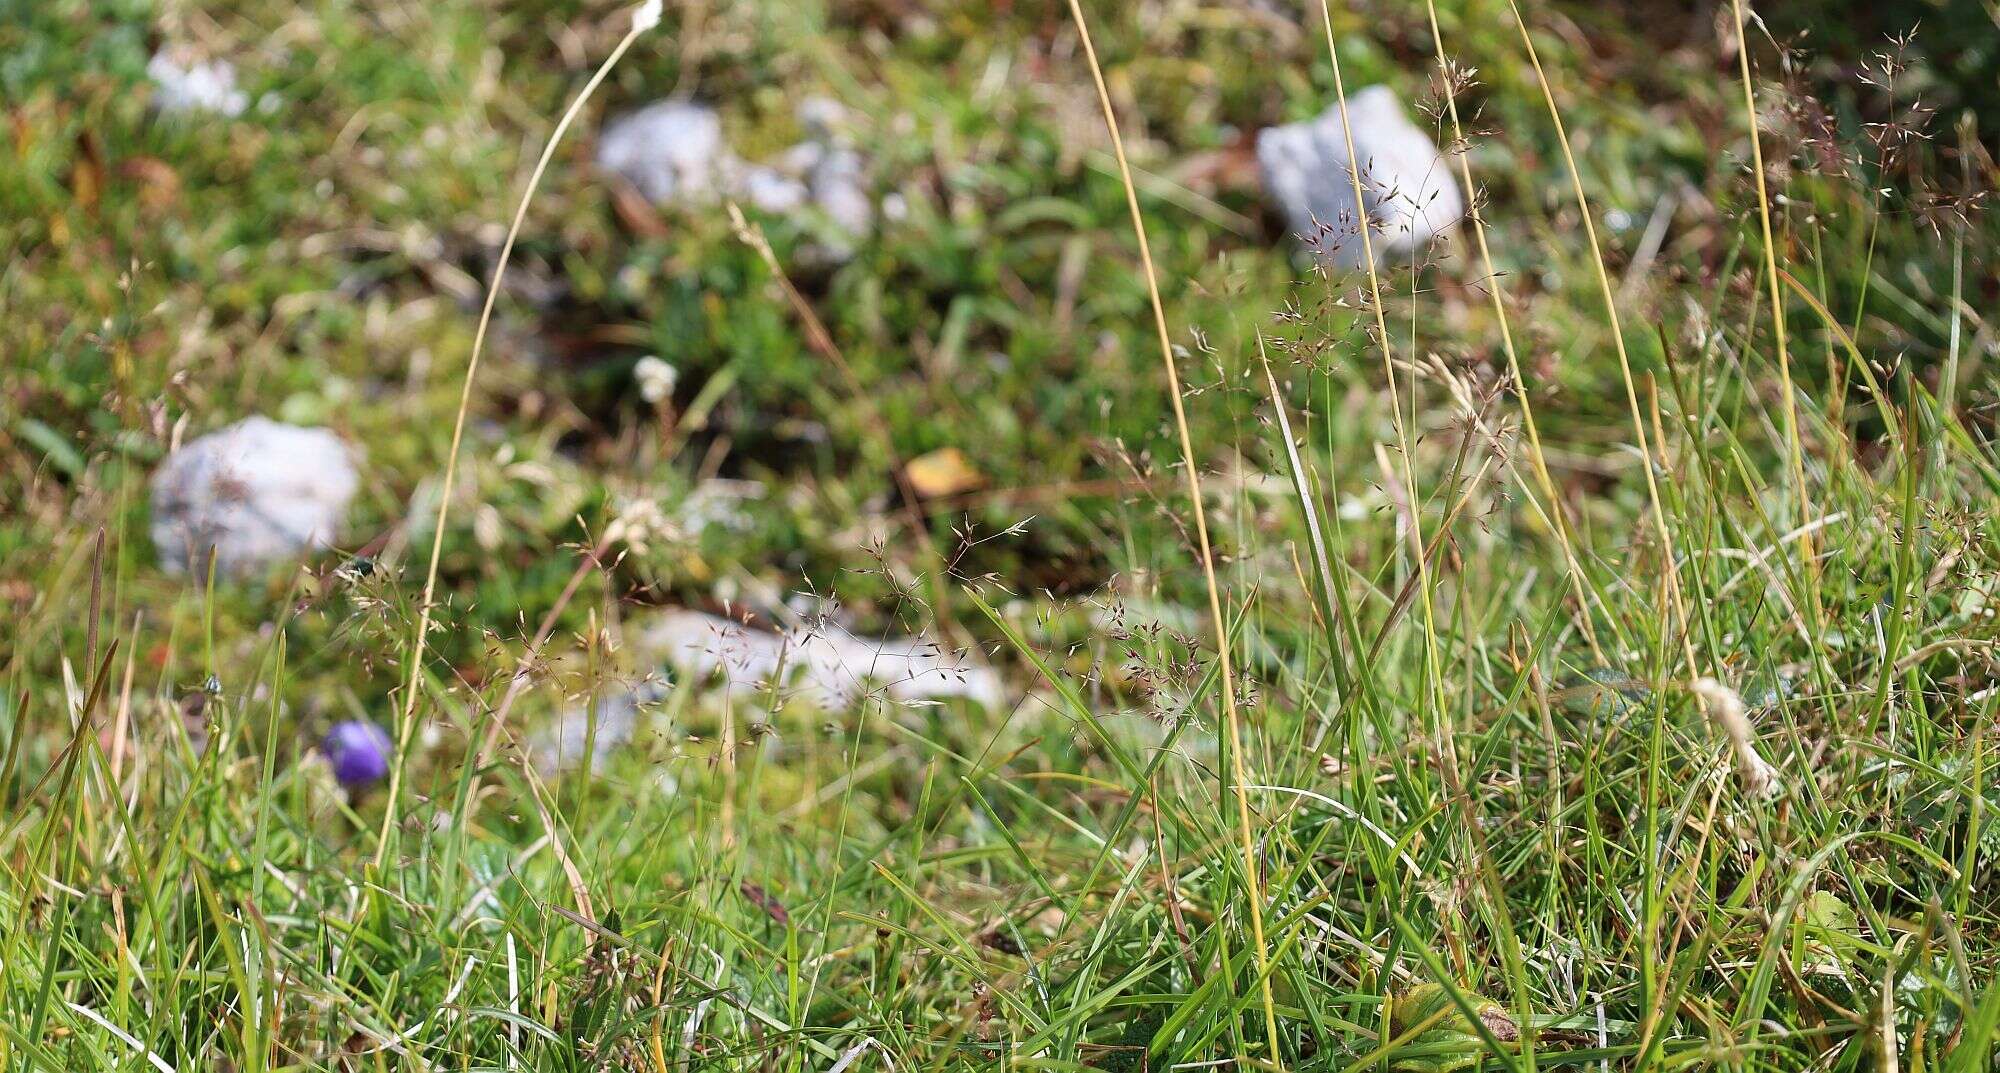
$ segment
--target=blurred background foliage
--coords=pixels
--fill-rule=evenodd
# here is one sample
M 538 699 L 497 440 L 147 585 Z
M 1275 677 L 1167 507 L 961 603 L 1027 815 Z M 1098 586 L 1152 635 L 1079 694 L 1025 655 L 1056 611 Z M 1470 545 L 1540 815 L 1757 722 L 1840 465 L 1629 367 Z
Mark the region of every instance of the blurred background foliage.
M 462 624 L 439 647 L 459 659 L 547 607 L 570 570 L 567 554 L 634 495 L 685 505 L 711 477 L 741 482 L 726 518 L 619 566 L 612 583 L 636 603 L 774 599 L 797 588 L 839 592 L 864 623 L 887 626 L 916 575 L 1002 578 L 1022 594 L 1092 592 L 1130 571 L 1159 571 L 1171 592 L 1188 582 L 1177 530 L 1147 498 L 1176 479 L 1162 452 L 1166 408 L 1120 186 L 1065 12 L 1058 4 L 678 4 L 593 103 L 532 208 L 475 405 L 469 471 L 443 567 Z M 2 488 L 0 551 L 11 564 L 40 556 L 52 520 L 108 497 L 128 536 L 144 530 L 143 475 L 171 443 L 260 410 L 286 421 L 329 424 L 365 450 L 368 480 L 347 545 L 419 540 L 469 346 L 469 324 L 523 176 L 553 119 L 624 23 L 608 3 L 212 4 L 0 0 L 0 73 L 12 166 L 0 168 Z M 1201 443 L 1240 444 L 1261 400 L 1253 335 L 1260 327 L 1317 381 L 1336 419 L 1311 432 L 1335 456 L 1378 438 L 1389 417 L 1358 402 L 1378 377 L 1337 281 L 1316 280 L 1259 194 L 1250 146 L 1259 127 L 1316 114 L 1333 96 L 1317 7 L 1160 1 L 1102 13 L 1100 54 L 1131 145 Z M 1962 248 L 1991 234 L 1963 193 L 1990 167 L 1996 31 L 1980 4 L 1779 5 L 1756 49 L 1775 68 L 1778 44 L 1812 50 L 1762 102 L 1791 256 L 1840 316 L 1857 315 L 1870 359 L 1935 376 L 1951 332 L 1939 309 Z M 1725 242 L 1752 207 L 1727 5 L 1559 4 L 1534 6 L 1530 25 L 1569 126 L 1642 374 L 1717 325 L 1689 292 L 1754 297 L 1755 251 Z M 1438 10 L 1475 135 L 1468 146 L 1538 412 L 1553 450 L 1590 449 L 1627 420 L 1559 147 L 1505 3 L 1453 0 Z M 674 93 L 712 104 L 745 157 L 794 141 L 800 99 L 825 94 L 850 108 L 874 195 L 906 206 L 842 264 L 826 260 L 818 221 L 755 219 L 840 349 L 847 373 L 814 350 L 764 264 L 717 207 L 623 213 L 589 159 L 600 120 Z M 1414 346 L 1491 383 L 1503 367 L 1474 256 L 1458 241 L 1433 264 L 1392 272 L 1392 321 Z M 1360 1 L 1333 9 L 1349 85 L 1388 82 L 1434 128 L 1438 79 L 1422 8 Z M 167 43 L 233 60 L 252 105 L 241 118 L 150 116 L 146 58 Z M 912 530 L 897 478 L 907 460 L 947 446 L 964 450 L 976 488 L 926 502 Z M 1842 372 L 1831 333 L 1794 303 L 1798 376 L 1817 391 Z M 1573 494 L 1630 498 L 1633 473 L 1579 460 L 1562 475 Z M 648 353 L 678 367 L 678 391 L 664 410 L 639 399 L 631 369 Z M 1975 307 L 1997 297 L 1988 266 L 1957 263 Z M 149 586 L 144 540 L 126 540 L 120 577 Z M 1853 387 L 1855 427 L 1870 435 L 1867 400 Z M 1214 462 L 1224 478 L 1265 464 Z

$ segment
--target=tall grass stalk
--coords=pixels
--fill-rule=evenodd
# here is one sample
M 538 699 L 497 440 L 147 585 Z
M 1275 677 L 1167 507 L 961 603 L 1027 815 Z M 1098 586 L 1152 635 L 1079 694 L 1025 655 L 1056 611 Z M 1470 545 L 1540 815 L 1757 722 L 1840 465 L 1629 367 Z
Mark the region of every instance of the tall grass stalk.
M 1198 461 L 1188 424 L 1180 379 L 1144 221 L 1119 125 L 1079 0 L 1069 0 L 1069 8 L 1083 45 L 1097 95 L 1112 142 L 1138 248 L 1172 408 L 1196 534 L 1212 632 L 1216 646 L 1230 766 L 1230 787 L 1234 798 L 1244 897 L 1250 922 L 1266 1033 L 1267 1059 L 1273 1068 L 1283 1069 L 1271 979 L 1272 965 L 1264 929 L 1262 887 L 1247 793 L 1248 778 L 1232 663 L 1230 634 L 1224 614 L 1210 544 Z
M 396 750 L 375 858 L 376 868 L 383 866 L 395 844 L 401 794 L 409 750 L 417 721 L 415 715 L 428 635 L 433 619 L 437 579 L 458 467 L 458 461 L 475 382 L 496 305 L 527 211 L 563 137 L 594 93 L 638 39 L 659 24 L 662 0 L 646 0 L 633 8 L 630 27 L 565 110 L 547 140 L 525 186 L 503 242 L 481 308 L 453 422 L 440 489 L 425 578 L 415 626 L 406 655 L 408 667 L 397 724 Z
M 1798 512 L 1797 524 L 1803 525 L 1815 517 L 1805 479 L 1796 400 L 1789 353 L 1783 289 L 1780 284 L 1778 262 L 1762 144 L 1762 133 L 1750 63 L 1751 44 L 1747 31 L 1744 0 L 1731 0 L 1741 87 L 1751 153 L 1774 342 L 1780 374 L 1787 456 Z M 1800 555 L 1808 579 L 1818 571 L 1811 535 L 1799 537 Z M 1806 589 L 1807 599 L 1817 601 L 1817 590 L 1809 584 Z

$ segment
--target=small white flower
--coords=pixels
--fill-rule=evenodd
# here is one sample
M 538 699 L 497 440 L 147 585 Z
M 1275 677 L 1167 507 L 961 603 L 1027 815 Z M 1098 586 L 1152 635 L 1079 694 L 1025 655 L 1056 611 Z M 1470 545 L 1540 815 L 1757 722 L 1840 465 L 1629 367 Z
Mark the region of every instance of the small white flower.
M 671 396 L 677 384 L 678 378 L 677 368 L 656 356 L 649 355 L 641 359 L 634 368 L 634 374 L 642 398 L 647 402 L 653 404 L 661 403 Z

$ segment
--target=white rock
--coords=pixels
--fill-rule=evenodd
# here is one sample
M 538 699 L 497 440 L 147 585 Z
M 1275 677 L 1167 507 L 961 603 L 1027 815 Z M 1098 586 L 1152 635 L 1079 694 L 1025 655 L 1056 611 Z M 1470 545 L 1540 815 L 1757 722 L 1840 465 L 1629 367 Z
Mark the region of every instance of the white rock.
M 843 106 L 827 98 L 808 98 L 797 111 L 807 139 L 758 164 L 740 160 L 726 144 L 717 113 L 697 105 L 671 101 L 654 104 L 609 123 L 598 141 L 597 166 L 625 178 L 654 204 L 707 204 L 728 195 L 762 211 L 780 216 L 813 209 L 850 238 L 863 238 L 874 229 L 875 206 L 867 185 L 865 160 L 846 140 L 847 113 Z M 852 252 L 842 244 L 828 251 L 838 261 Z
M 150 58 L 146 72 L 156 85 L 153 103 L 160 112 L 168 114 L 207 112 L 233 117 L 241 114 L 248 106 L 247 94 L 237 88 L 235 68 L 225 60 L 198 62 L 164 50 Z
M 801 103 L 797 110 L 798 121 L 808 137 L 773 158 L 768 167 L 777 173 L 797 179 L 806 195 L 804 200 L 850 237 L 865 237 L 874 227 L 875 205 L 867 189 L 865 160 L 851 145 L 847 137 L 848 113 L 844 106 L 826 97 L 812 97 Z
M 1348 123 L 1360 172 L 1367 218 L 1372 222 L 1374 251 L 1378 264 L 1404 257 L 1455 223 L 1465 212 L 1464 201 L 1448 166 L 1428 134 L 1410 121 L 1390 89 L 1373 85 L 1348 95 Z M 1338 103 L 1314 120 L 1265 129 L 1258 135 L 1257 150 L 1266 190 L 1284 212 L 1290 227 L 1320 259 L 1339 268 L 1355 268 L 1364 263 L 1345 129 Z
M 657 657 L 697 687 L 714 681 L 726 700 L 761 703 L 763 692 L 775 685 L 783 696 L 800 699 L 826 712 L 850 708 L 863 694 L 874 693 L 899 704 L 918 706 L 947 698 L 965 698 L 997 712 L 1006 696 L 998 674 L 968 657 L 917 639 L 869 641 L 827 621 L 779 633 L 754 629 L 725 618 L 687 610 L 669 610 L 656 615 L 637 635 L 637 650 Z M 644 729 L 648 709 L 667 696 L 668 687 L 650 677 L 634 687 L 605 691 L 593 705 L 574 703 L 565 707 L 554 724 L 536 737 L 532 755 L 543 772 L 553 774 L 578 767 L 588 750 L 591 770 L 601 772 L 614 752 L 636 740 Z
M 666 690 L 657 683 L 648 681 L 630 689 L 617 689 L 606 692 L 596 701 L 594 721 L 591 715 L 592 708 L 576 703 L 565 707 L 554 726 L 535 738 L 533 754 L 538 769 L 547 775 L 574 767 L 589 753 L 589 768 L 595 772 L 603 771 L 611 755 L 619 748 L 632 742 L 640 729 L 641 709 L 663 698 Z
M 723 177 L 735 167 L 723 138 L 719 117 L 710 109 L 690 103 L 667 101 L 651 105 L 609 123 L 601 135 L 597 147 L 597 166 L 629 180 L 645 197 L 659 205 L 680 200 L 697 203 L 713 200 L 720 191 Z
M 772 159 L 771 166 L 785 175 L 803 178 L 810 176 L 821 164 L 829 152 L 829 143 L 815 138 L 792 145 Z
M 749 164 L 734 154 L 722 137 L 722 120 L 709 108 L 668 99 L 608 123 L 598 141 L 598 166 L 625 178 L 655 204 L 704 204 L 726 194 L 773 214 L 789 214 L 810 206 L 852 237 L 866 236 L 874 226 L 874 199 L 869 196 L 863 157 L 846 142 L 847 108 L 827 98 L 810 98 L 798 106 L 798 119 L 807 139 L 759 164 Z
M 163 567 L 173 574 L 203 571 L 212 546 L 220 572 L 239 576 L 333 543 L 358 482 L 353 451 L 337 436 L 325 428 L 301 428 L 254 416 L 182 446 L 164 461 L 151 480 L 151 535 Z
M 795 117 L 813 140 L 830 141 L 843 133 L 849 118 L 848 109 L 838 101 L 828 97 L 815 95 L 802 100 L 795 110 Z
M 774 214 L 782 214 L 795 211 L 806 204 L 811 193 L 804 182 L 773 167 L 765 165 L 750 165 L 742 170 L 734 184 L 742 197 L 757 209 Z
M 850 148 L 833 147 L 827 150 L 810 174 L 809 183 L 814 204 L 838 227 L 851 236 L 865 236 L 872 229 L 874 207 L 864 183 L 864 168 L 860 155 Z
M 998 673 L 966 656 L 919 639 L 874 641 L 856 636 L 830 621 L 777 633 L 754 629 L 728 619 L 692 611 L 678 610 L 661 613 L 641 634 L 642 645 L 694 680 L 717 679 L 728 696 L 745 699 L 772 685 L 827 711 L 851 707 L 863 694 L 877 689 L 892 701 L 913 705 L 948 698 L 963 698 L 997 711 L 1005 697 Z

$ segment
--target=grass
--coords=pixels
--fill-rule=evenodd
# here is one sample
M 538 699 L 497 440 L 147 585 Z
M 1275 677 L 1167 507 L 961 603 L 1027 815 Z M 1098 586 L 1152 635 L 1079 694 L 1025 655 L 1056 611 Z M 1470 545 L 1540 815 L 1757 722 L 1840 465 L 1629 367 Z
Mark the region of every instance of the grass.
M 480 301 L 536 154 L 628 23 L 615 5 L 40 4 L 0 23 L 0 79 L 16 166 L 0 170 L 0 401 L 0 801 L 0 1051 L 15 1068 L 866 1069 L 1988 1069 L 2000 1047 L 1993 608 L 1999 548 L 1985 142 L 1953 112 L 1908 135 L 1923 86 L 1958 101 L 1959 42 L 1780 54 L 1750 12 L 1693 29 L 1623 19 L 1611 8 L 1457 1 L 1290 11 L 1177 7 L 905 11 L 895 4 L 685 6 L 636 43 L 549 158 L 473 376 Z M 1477 217 L 1421 262 L 1333 278 L 1302 268 L 1243 181 L 1239 132 L 1314 113 L 1344 90 L 1386 80 L 1417 100 L 1442 57 L 1428 119 L 1482 190 Z M 749 155 L 788 144 L 796 98 L 823 91 L 854 105 L 876 183 L 910 205 L 841 267 L 812 264 L 813 222 L 683 212 L 622 216 L 587 163 L 599 121 L 680 86 L 714 102 Z M 253 412 L 334 427 L 368 452 L 342 550 L 248 581 L 200 587 L 159 571 L 146 536 L 146 477 L 171 443 Z M 830 713 L 777 689 L 737 698 L 664 673 L 643 634 L 657 606 L 736 607 L 781 620 L 793 593 L 836 596 L 857 630 L 976 647 L 1008 680 L 1006 710 L 869 698 Z M 232 57 L 256 106 L 236 120 L 149 114 L 143 65 L 161 39 Z M 666 677 L 639 739 L 596 764 L 545 772 L 535 743 L 558 714 Z M 331 722 L 359 716 L 407 731 L 395 788 L 341 792 L 313 745 Z M 925 499 L 905 487 L 908 460 L 947 446 L 964 451 L 981 487 Z M 643 404 L 631 368 L 654 352 L 681 370 L 668 406 Z M 670 539 L 633 540 L 637 500 L 682 521 Z M 726 522 L 702 523 L 718 495 L 748 490 Z

